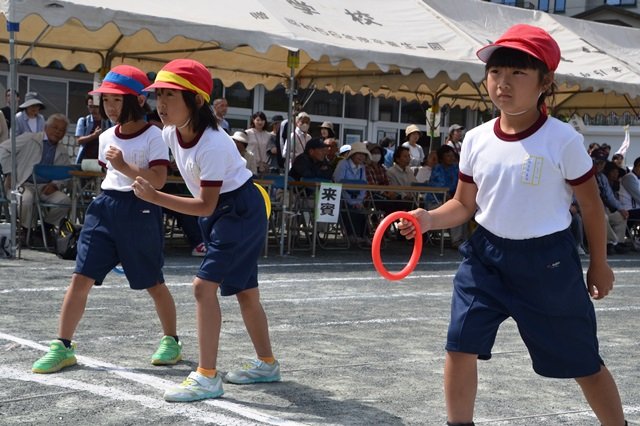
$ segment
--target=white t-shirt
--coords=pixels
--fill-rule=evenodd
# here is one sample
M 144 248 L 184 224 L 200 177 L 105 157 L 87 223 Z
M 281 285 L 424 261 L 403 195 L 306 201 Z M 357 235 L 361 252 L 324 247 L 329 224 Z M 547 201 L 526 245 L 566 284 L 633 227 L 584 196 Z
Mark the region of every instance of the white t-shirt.
M 100 164 L 107 169 L 106 176 L 101 185 L 102 190 L 115 190 L 124 192 L 132 190 L 131 186 L 133 180 L 115 169 L 105 158 L 106 153 L 111 145 L 122 151 L 125 162 L 144 169 L 159 165 L 169 166 L 169 152 L 163 141 L 160 129 L 148 123 L 142 130 L 134 134 L 124 135 L 120 133 L 120 124 L 110 128 L 100 134 L 98 159 Z
M 242 186 L 246 181 L 252 177 L 252 172 L 246 168 L 246 161 L 242 157 L 230 136 L 222 130 L 215 130 L 208 128 L 192 142 L 188 144 L 182 142 L 175 126 L 165 126 L 162 132 L 163 138 L 173 154 L 177 165 L 186 185 L 194 197 L 199 196 L 201 187 L 210 186 L 221 187 L 220 193 L 230 192 Z
M 402 144 L 402 146 L 408 148 L 410 153 L 411 160 L 409 166 L 412 167 L 419 167 L 422 163 L 424 159 L 425 155 L 422 146 L 417 144 L 413 146 L 407 141 Z
M 572 199 L 571 185 L 583 183 L 593 175 L 593 164 L 583 145 L 583 137 L 569 125 L 558 120 L 543 115 L 531 128 L 517 135 L 507 135 L 500 130 L 498 118 L 468 131 L 463 146 L 459 165 L 461 181 L 476 183 L 478 190 L 476 201 L 478 209 L 475 219 L 478 223 L 495 235 L 505 238 L 517 240 L 540 237 L 566 229 L 572 220 L 569 210 Z

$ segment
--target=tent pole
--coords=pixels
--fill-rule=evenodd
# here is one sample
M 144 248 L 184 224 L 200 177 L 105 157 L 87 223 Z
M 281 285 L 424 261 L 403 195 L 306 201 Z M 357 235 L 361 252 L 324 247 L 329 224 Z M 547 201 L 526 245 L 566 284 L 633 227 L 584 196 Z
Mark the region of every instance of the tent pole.
M 293 123 L 293 106 L 295 86 L 295 69 L 299 63 L 299 52 L 289 50 L 287 61 L 290 68 L 290 74 L 288 104 L 288 135 L 286 135 L 286 141 L 285 170 L 283 188 L 283 208 L 281 220 L 280 249 L 280 255 L 284 256 L 284 250 L 285 232 L 287 220 L 289 203 L 289 199 L 288 182 L 291 156 L 291 152 L 293 148 L 292 142 L 294 139 L 295 123 Z
M 7 29 L 9 33 L 9 38 L 10 56 L 9 60 L 10 76 L 8 85 L 11 93 L 10 102 L 11 111 L 14 117 L 8 117 L 12 124 L 10 129 L 11 151 L 12 160 L 11 165 L 11 183 L 10 206 L 10 227 L 11 237 L 10 257 L 15 259 L 17 244 L 17 224 L 18 202 L 20 195 L 17 190 L 16 141 L 16 133 L 15 116 L 17 105 L 17 100 L 16 96 L 17 90 L 17 67 L 15 51 L 15 32 L 19 31 L 19 22 L 13 22 L 13 19 L 7 19 Z

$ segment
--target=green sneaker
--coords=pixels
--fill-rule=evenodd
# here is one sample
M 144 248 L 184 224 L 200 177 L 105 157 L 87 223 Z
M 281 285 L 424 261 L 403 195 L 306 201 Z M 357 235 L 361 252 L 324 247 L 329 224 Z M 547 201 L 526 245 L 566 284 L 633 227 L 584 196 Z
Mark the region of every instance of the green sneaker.
M 158 348 L 152 356 L 152 365 L 174 365 L 182 359 L 181 354 L 182 342 L 178 342 L 171 336 L 164 336 L 161 340 Z
M 225 381 L 234 384 L 246 384 L 259 383 L 276 382 L 281 380 L 279 363 L 276 361 L 272 364 L 266 363 L 260 360 L 256 359 L 243 365 L 242 369 L 229 372 L 225 377 Z
M 75 353 L 76 346 L 75 342 L 72 342 L 71 348 L 66 348 L 62 342 L 58 340 L 55 340 L 50 343 L 49 351 L 42 357 L 35 362 L 32 367 L 32 372 L 37 373 L 51 373 L 56 372 L 64 368 L 77 364 Z
M 197 372 L 191 372 L 188 377 L 180 385 L 174 386 L 166 390 L 164 394 L 164 399 L 169 402 L 188 402 L 221 397 L 224 393 L 222 383 L 219 375 L 209 378 Z

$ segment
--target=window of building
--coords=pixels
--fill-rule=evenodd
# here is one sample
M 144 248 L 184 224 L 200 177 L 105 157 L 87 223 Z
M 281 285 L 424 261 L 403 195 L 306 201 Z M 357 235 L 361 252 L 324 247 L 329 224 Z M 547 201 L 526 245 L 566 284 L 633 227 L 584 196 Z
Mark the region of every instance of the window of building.
M 369 97 L 358 94 L 356 95 L 345 94 L 345 118 L 368 119 L 369 117 Z
M 275 111 L 288 111 L 288 94 L 285 87 L 280 85 L 273 89 L 269 91 L 265 91 L 264 100 L 264 110 Z
M 538 10 L 541 10 L 547 12 L 549 11 L 549 0 L 539 0 L 538 3 Z
M 253 107 L 253 90 L 247 90 L 242 83 L 236 83 L 231 86 L 224 89 L 224 96 L 231 107 L 247 108 L 252 109 Z
M 88 112 L 86 105 L 86 100 L 89 91 L 93 90 L 93 86 L 91 83 L 70 81 L 68 88 L 68 117 L 71 123 L 76 123 L 80 117 L 86 116 Z
M 555 0 L 554 5 L 554 12 L 557 13 L 564 13 L 566 10 L 566 0 Z
M 343 96 L 341 93 L 337 92 L 330 93 L 325 91 L 313 91 L 310 95 L 304 107 L 304 111 L 309 114 L 316 115 L 342 117 L 342 110 Z
M 37 92 L 40 99 L 44 104 L 46 108 L 45 116 L 49 116 L 54 113 L 58 113 L 67 114 L 67 83 L 62 81 L 56 81 L 33 78 L 29 78 L 29 92 Z M 24 93 L 21 93 L 22 98 L 24 99 Z
M 637 0 L 605 0 L 605 4 L 607 5 L 616 6 L 636 6 L 637 4 Z
M 429 107 L 429 104 L 425 102 L 411 101 L 413 102 L 402 101 L 401 106 L 401 116 L 400 121 L 403 123 L 409 123 L 424 124 L 426 121 L 426 112 Z
M 398 122 L 399 114 L 399 101 L 393 99 L 389 99 L 381 97 L 379 98 L 378 117 L 378 121 Z

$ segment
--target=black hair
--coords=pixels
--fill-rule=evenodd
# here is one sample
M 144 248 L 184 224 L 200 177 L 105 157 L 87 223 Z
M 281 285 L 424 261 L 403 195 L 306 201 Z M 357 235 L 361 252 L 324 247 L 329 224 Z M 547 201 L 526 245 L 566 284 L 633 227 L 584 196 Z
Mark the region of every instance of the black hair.
M 384 148 L 386 148 L 393 144 L 395 141 L 392 139 L 388 137 L 386 137 L 382 139 L 379 144 Z
M 208 126 L 215 130 L 219 130 L 218 121 L 210 104 L 205 101 L 201 107 L 198 107 L 196 100 L 196 94 L 186 90 L 182 90 L 182 97 L 187 107 L 190 112 L 191 126 L 197 133 L 203 132 Z
M 634 168 L 638 166 L 639 164 L 640 166 L 640 157 L 639 157 L 635 159 L 633 165 Z
M 522 51 L 504 47 L 500 47 L 493 52 L 487 62 L 485 68 L 485 75 L 491 67 L 503 67 L 521 69 L 530 69 L 538 71 L 539 83 L 543 82 L 545 77 L 551 72 L 544 62 Z M 554 81 L 549 86 L 546 91 L 542 93 L 538 99 L 537 107 L 540 108 L 544 102 L 546 97 L 550 97 L 553 103 L 555 96 L 556 85 Z
M 119 116 L 117 119 L 117 123 L 123 124 L 132 121 L 137 121 L 145 118 L 149 108 L 146 102 L 141 106 L 139 103 L 137 95 L 125 94 L 123 98 L 122 108 Z M 100 100 L 100 113 L 103 119 L 109 119 L 104 108 L 101 93 Z
M 396 161 L 400 156 L 400 154 L 404 151 L 410 152 L 409 148 L 402 146 L 398 147 L 397 147 L 393 155 L 393 161 L 396 162 Z
M 260 111 L 258 111 L 253 114 L 252 115 L 250 121 L 250 128 L 255 128 L 254 121 L 257 117 L 261 118 L 265 123 L 263 130 L 267 129 L 269 124 L 266 116 L 264 112 Z
M 455 156 L 457 154 L 456 150 L 452 147 L 449 145 L 442 145 L 436 151 L 438 159 L 438 162 L 441 163 L 443 162 L 443 158 L 448 152 L 452 152 Z

